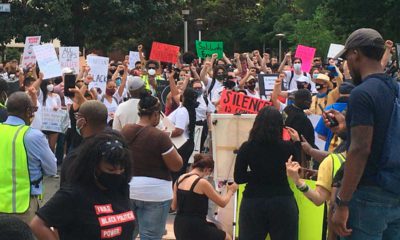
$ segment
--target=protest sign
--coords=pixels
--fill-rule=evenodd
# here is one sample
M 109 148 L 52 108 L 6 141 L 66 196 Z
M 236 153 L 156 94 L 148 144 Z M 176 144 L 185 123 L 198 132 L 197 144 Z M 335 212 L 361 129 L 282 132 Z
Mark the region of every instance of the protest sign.
M 278 76 L 278 74 L 260 74 L 258 75 L 259 85 L 259 91 L 261 96 L 269 96 L 272 92 L 274 88 L 275 82 Z
M 41 109 L 42 119 L 42 123 L 41 130 L 46 131 L 51 131 L 61 133 L 65 133 L 67 130 L 69 126 L 69 118 L 68 111 L 66 110 L 62 110 L 60 109 L 56 111 L 49 107 L 42 107 Z
M 44 77 L 43 79 L 47 79 L 57 77 L 62 75 L 61 67 L 54 48 L 53 44 L 46 44 L 42 45 L 38 45 L 33 47 L 33 51 L 35 55 L 37 61 L 41 72 L 43 73 Z
M 234 114 L 241 113 L 241 114 L 246 113 L 251 113 L 253 114 L 258 113 L 259 110 L 266 106 L 270 106 L 271 102 L 248 96 L 244 95 L 244 94 L 227 90 L 224 90 L 222 93 L 220 103 L 220 108 L 218 113 L 230 113 Z
M 36 63 L 36 59 L 33 50 L 33 46 L 36 46 L 40 44 L 41 36 L 28 36 L 30 37 L 26 37 L 23 54 L 22 57 L 22 65 L 25 69 L 28 65 L 32 65 Z
M 107 80 L 108 70 L 109 58 L 105 57 L 102 57 L 94 55 L 88 55 L 87 57 L 87 61 L 88 65 L 90 68 L 90 73 L 93 77 L 93 81 L 91 82 L 89 87 L 90 89 L 94 87 L 100 88 L 104 94 L 106 85 Z
M 197 126 L 196 124 L 195 128 L 194 137 L 194 149 L 190 157 L 188 162 L 191 163 L 195 162 L 194 161 L 194 155 L 202 153 L 201 152 L 201 139 L 203 128 L 203 126 Z
M 338 53 L 344 49 L 344 45 L 339 44 L 335 44 L 331 43 L 329 49 L 327 56 L 327 58 L 335 58 Z
M 166 99 L 169 92 L 170 92 L 169 81 L 165 80 L 156 80 L 157 85 L 156 92 L 157 98 L 161 100 L 160 101 L 162 106 L 162 111 L 165 111 Z
M 309 47 L 301 45 L 298 45 L 296 51 L 295 57 L 302 59 L 302 71 L 307 72 L 309 72 L 311 68 L 314 56 L 315 56 L 316 48 Z
M 150 57 L 151 60 L 154 60 L 162 62 L 177 63 L 178 55 L 180 47 L 178 46 L 171 45 L 157 42 L 153 42 Z
M 175 129 L 175 125 L 163 114 L 162 115 L 162 120 L 161 118 L 162 123 L 165 128 L 164 132 L 171 134 L 174 129 Z M 171 138 L 171 140 L 175 147 L 178 149 L 184 144 L 186 143 L 187 139 L 182 135 L 175 137 Z
M 80 62 L 79 55 L 79 47 L 60 47 L 59 50 L 59 54 L 60 64 L 62 69 L 66 68 L 70 68 L 74 70 L 75 74 L 78 74 L 79 72 L 79 66 Z
M 138 61 L 140 61 L 140 57 L 139 52 L 134 51 L 130 51 L 129 54 L 129 64 L 128 68 L 130 69 L 134 69 L 135 67 L 135 63 Z
M 221 59 L 223 56 L 223 42 L 218 42 L 200 41 L 196 40 L 196 48 L 198 57 L 201 58 L 211 57 L 213 55 L 211 54 L 217 53 L 218 55 L 218 59 Z

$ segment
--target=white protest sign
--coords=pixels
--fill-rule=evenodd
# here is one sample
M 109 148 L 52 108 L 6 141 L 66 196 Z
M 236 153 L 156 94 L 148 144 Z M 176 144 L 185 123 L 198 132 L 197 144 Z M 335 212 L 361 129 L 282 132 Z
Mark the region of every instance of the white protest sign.
M 79 72 L 79 47 L 60 47 L 59 50 L 59 54 L 60 64 L 62 69 L 66 68 L 70 68 L 74 70 L 75 74 L 78 74 Z
M 33 50 L 33 46 L 36 46 L 40 44 L 41 36 L 28 36 L 30 37 L 26 37 L 23 54 L 22 57 L 22 66 L 25 68 L 29 65 L 35 64 L 36 63 L 36 59 Z
M 331 43 L 329 49 L 327 56 L 327 58 L 335 58 L 338 53 L 344 49 L 344 45 L 336 44 Z
M 59 133 L 65 133 L 70 125 L 69 117 L 68 112 L 67 110 L 60 110 L 54 111 L 52 108 L 48 107 L 42 107 L 41 111 L 42 117 L 42 125 L 41 130 L 58 132 Z
M 46 44 L 42 45 L 34 46 L 33 49 L 36 59 L 39 65 L 40 70 L 43 74 L 44 75 L 44 79 L 54 78 L 55 77 L 62 76 L 62 74 L 61 67 L 54 48 L 53 44 Z
M 194 139 L 194 149 L 192 155 L 190 157 L 188 162 L 191 163 L 195 162 L 194 161 L 194 155 L 201 153 L 201 140 L 203 128 L 203 126 L 197 126 L 196 124 L 195 128 Z
M 269 96 L 272 92 L 274 88 L 275 82 L 278 77 L 278 75 L 276 74 L 261 74 L 260 73 L 258 81 L 259 80 L 260 95 L 267 96 Z
M 179 135 L 181 136 L 171 138 L 171 140 L 175 147 L 178 149 L 185 143 L 186 143 L 187 139 L 183 135 Z M 175 128 L 174 124 L 168 119 L 168 117 L 163 116 L 162 121 L 163 124 L 166 129 L 165 128 L 165 132 L 172 133 L 172 132 Z
M 141 61 L 140 60 L 139 52 L 131 51 L 129 53 L 129 69 L 133 69 L 135 68 L 135 64 L 137 61 Z
M 104 94 L 105 91 L 107 79 L 108 71 L 109 58 L 92 55 L 88 55 L 87 57 L 87 61 L 88 65 L 90 68 L 90 73 L 93 77 L 93 81 L 91 82 L 89 87 L 90 89 L 94 87 L 100 88 Z

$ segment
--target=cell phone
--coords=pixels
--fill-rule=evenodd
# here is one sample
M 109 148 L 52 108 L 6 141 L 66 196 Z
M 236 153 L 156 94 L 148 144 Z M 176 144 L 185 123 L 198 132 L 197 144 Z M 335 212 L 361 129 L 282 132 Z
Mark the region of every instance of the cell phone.
M 78 77 L 74 74 L 65 74 L 64 77 L 64 96 L 70 97 L 70 98 L 74 97 L 74 93 L 70 92 L 69 89 L 71 88 L 75 88 L 76 77 Z
M 323 115 L 328 119 L 330 127 L 335 127 L 339 125 L 338 121 L 333 117 L 332 117 L 324 111 L 324 108 L 320 105 L 322 104 L 318 104 L 319 108 L 320 108 Z

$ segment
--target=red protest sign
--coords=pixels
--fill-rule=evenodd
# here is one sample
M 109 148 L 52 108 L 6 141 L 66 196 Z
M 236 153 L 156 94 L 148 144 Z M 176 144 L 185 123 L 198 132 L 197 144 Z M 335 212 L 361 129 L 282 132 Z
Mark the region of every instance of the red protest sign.
M 178 58 L 179 46 L 176 46 L 157 42 L 153 42 L 150 57 L 151 60 L 154 60 L 162 62 L 176 63 Z
M 220 108 L 218 113 L 228 113 L 233 114 L 240 113 L 244 114 L 245 113 L 255 114 L 265 106 L 272 106 L 271 102 L 270 102 L 256 98 L 250 97 L 241 93 L 225 90 L 222 93 L 220 101 Z

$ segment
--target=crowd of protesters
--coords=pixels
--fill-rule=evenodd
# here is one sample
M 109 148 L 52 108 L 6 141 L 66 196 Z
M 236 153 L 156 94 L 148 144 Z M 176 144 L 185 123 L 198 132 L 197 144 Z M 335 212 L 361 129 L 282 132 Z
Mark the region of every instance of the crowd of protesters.
M 400 239 L 400 193 L 396 187 L 400 180 L 400 160 L 394 147 L 399 141 L 400 124 L 397 115 L 399 90 L 396 81 L 398 77 L 397 54 L 392 41 L 384 41 L 379 33 L 371 29 L 359 29 L 350 35 L 343 50 L 334 58 L 315 57 L 309 72 L 302 71 L 303 60 L 288 52 L 280 64 L 275 56 L 256 50 L 244 53 L 235 53 L 231 59 L 225 54 L 219 59 L 216 53 L 200 61 L 191 51 L 180 54 L 176 64 L 147 60 L 142 45 L 138 46 L 140 61 L 135 62 L 133 70 L 129 68 L 128 56 L 122 61 L 110 61 L 105 89 L 90 88 L 93 78 L 90 67 L 82 65 L 79 73 L 65 68 L 62 77 L 46 80 L 36 64 L 22 69 L 16 59 L 0 65 L 0 164 L 8 167 L 0 172 L 0 213 L 20 218 L 29 225 L 37 239 L 133 239 L 139 235 L 141 239 L 162 239 L 169 213 L 176 214 L 174 228 L 176 239 L 231 239 L 235 237 L 218 226 L 207 221 L 209 201 L 225 208 L 238 188 L 238 184 L 247 184 L 240 207 L 239 239 L 265 239 L 268 233 L 272 239 L 298 239 L 299 213 L 288 179 L 315 205 L 329 204 L 323 238 L 333 240 L 342 237 L 349 239 Z M 225 185 L 225 194 L 219 194 L 206 178 L 213 174 L 214 162 L 211 147 L 211 114 L 220 112 L 223 91 L 231 91 L 270 102 L 271 106 L 265 107 L 258 112 L 248 138 L 238 149 L 234 172 L 234 183 Z M 41 110 L 45 107 L 55 111 L 66 110 L 69 115 L 69 127 L 66 133 L 42 130 Z M 43 207 L 39 209 L 43 175 L 58 177 L 57 164 L 61 170 L 61 187 Z M 276 74 L 274 89 L 266 95 L 260 87 L 260 75 Z M 195 126 L 203 126 L 200 136 L 200 154 L 194 155 L 194 163 L 189 162 L 195 147 Z M 64 90 L 66 76 L 75 78 L 75 86 Z M 316 180 L 316 188 L 312 189 L 304 182 L 307 178 Z M 319 123 L 312 125 L 309 115 L 320 115 Z M 316 137 L 326 142 L 322 150 L 317 148 Z M 173 142 L 176 138 L 184 139 L 178 148 Z M 168 83 L 165 89 L 158 88 L 161 83 Z

